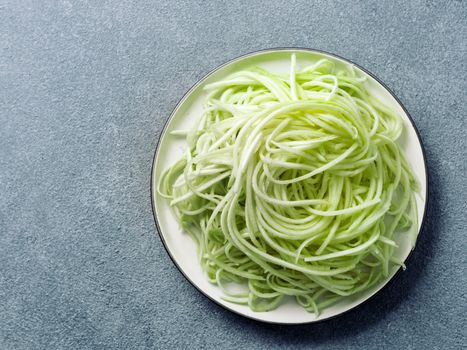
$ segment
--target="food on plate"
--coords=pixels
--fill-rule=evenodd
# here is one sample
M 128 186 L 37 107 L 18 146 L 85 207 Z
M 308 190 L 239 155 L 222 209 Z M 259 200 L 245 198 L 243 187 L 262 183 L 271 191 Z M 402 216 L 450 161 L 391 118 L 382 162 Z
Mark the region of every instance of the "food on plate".
M 404 265 L 394 257 L 398 231 L 407 231 L 414 247 L 418 232 L 417 211 L 414 195 L 418 190 L 418 183 L 397 141 L 403 129 L 401 117 L 379 100 L 367 89 L 365 79 L 350 65 L 338 68 L 331 60 L 323 59 L 297 70 L 296 57 L 292 54 L 289 74 L 280 74 L 256 67 L 236 72 L 224 79 L 205 86 L 206 97 L 204 110 L 191 130 L 174 132 L 186 136 L 186 153 L 168 169 L 158 181 L 158 194 L 168 200 L 180 225 L 197 243 L 199 260 L 210 281 L 223 289 L 225 300 L 235 303 L 246 304 L 254 311 L 267 311 L 278 307 L 285 297 L 292 297 L 309 312 L 317 313 L 340 299 L 367 289 L 386 278 L 394 265 Z

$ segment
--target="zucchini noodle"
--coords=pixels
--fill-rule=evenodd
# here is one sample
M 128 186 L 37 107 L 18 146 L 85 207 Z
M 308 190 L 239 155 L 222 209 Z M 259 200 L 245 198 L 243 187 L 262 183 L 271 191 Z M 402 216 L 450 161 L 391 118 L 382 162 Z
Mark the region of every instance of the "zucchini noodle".
M 296 70 L 296 57 L 292 54 L 290 74 L 278 74 L 256 67 L 234 73 L 225 79 L 205 86 L 206 96 L 204 112 L 191 130 L 174 131 L 174 135 L 186 137 L 187 149 L 184 155 L 163 174 L 158 183 L 158 194 L 168 200 L 180 225 L 196 241 L 200 263 L 210 281 L 222 288 L 225 300 L 233 303 L 246 304 L 254 311 L 267 311 L 278 307 L 286 296 L 292 297 L 309 312 L 315 313 L 345 297 L 362 291 L 387 278 L 393 265 L 404 265 L 393 256 L 397 245 L 396 233 L 402 230 L 409 232 L 413 248 L 418 234 L 417 211 L 414 195 L 418 190 L 418 183 L 397 141 L 403 129 L 402 119 L 367 90 L 364 77 L 359 76 L 350 64 L 338 70 L 331 60 L 323 59 L 301 70 Z M 230 291 L 232 283 L 245 286 L 243 293 Z

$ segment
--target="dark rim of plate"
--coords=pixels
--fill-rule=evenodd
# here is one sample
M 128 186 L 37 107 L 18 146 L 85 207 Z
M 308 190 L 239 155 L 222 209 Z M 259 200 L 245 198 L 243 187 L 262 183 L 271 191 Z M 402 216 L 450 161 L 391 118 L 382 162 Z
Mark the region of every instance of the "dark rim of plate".
M 159 150 L 160 142 L 166 131 L 168 124 L 181 105 L 194 89 L 206 80 L 210 76 L 222 68 L 230 64 L 248 57 L 263 53 L 273 53 L 279 51 L 303 51 L 328 55 L 344 61 L 355 66 L 376 80 L 384 89 L 388 91 L 400 106 L 408 117 L 415 131 L 422 150 L 426 180 L 426 185 L 424 211 L 418 235 L 422 232 L 425 222 L 429 200 L 429 177 L 426 159 L 426 152 L 419 132 L 412 117 L 399 99 L 388 86 L 387 86 L 374 74 L 350 60 L 336 54 L 322 50 L 298 47 L 278 47 L 258 50 L 241 55 L 230 60 L 211 70 L 195 83 L 181 98 L 172 111 L 169 117 L 165 122 L 162 130 L 158 138 L 151 168 L 150 185 L 150 194 L 153 214 L 157 230 L 160 238 L 167 253 L 176 267 L 189 283 L 197 289 L 202 294 L 216 304 L 233 313 L 255 321 L 271 324 L 293 326 L 322 323 L 336 318 L 355 310 L 368 302 L 394 282 L 400 274 L 403 268 L 399 268 L 393 277 L 384 285 L 372 295 L 363 301 L 351 308 L 336 315 L 320 320 L 314 320 L 306 322 L 292 323 L 269 321 L 249 316 L 228 307 L 222 304 L 207 294 L 190 279 L 181 268 L 172 254 L 169 249 L 162 233 L 156 213 L 153 183 L 155 172 L 155 164 Z M 412 255 L 413 250 L 411 250 L 404 262 L 407 263 Z

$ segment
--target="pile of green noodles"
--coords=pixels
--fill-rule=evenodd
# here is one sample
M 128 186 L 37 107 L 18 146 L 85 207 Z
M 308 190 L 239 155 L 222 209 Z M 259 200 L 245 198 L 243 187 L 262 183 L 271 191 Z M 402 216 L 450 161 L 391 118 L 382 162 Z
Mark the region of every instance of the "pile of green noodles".
M 351 66 L 338 69 L 331 60 L 322 59 L 303 69 L 296 70 L 296 56 L 292 54 L 290 74 L 277 74 L 257 67 L 235 73 L 223 80 L 207 85 L 204 112 L 191 130 L 186 131 L 187 150 L 184 156 L 169 168 L 159 180 L 158 193 L 168 199 L 181 226 L 197 243 L 200 262 L 210 281 L 222 287 L 227 301 L 248 305 L 253 311 L 266 311 L 276 308 L 286 296 L 291 296 L 308 311 L 315 313 L 342 298 L 366 289 L 387 277 L 393 264 L 404 265 L 392 256 L 397 245 L 394 235 L 401 229 L 408 230 L 414 246 L 418 232 L 417 211 L 414 194 L 419 186 L 397 142 L 403 128 L 400 117 L 377 99 L 365 87 L 365 78 L 358 75 Z M 232 292 L 232 282 L 247 286 L 244 292 Z

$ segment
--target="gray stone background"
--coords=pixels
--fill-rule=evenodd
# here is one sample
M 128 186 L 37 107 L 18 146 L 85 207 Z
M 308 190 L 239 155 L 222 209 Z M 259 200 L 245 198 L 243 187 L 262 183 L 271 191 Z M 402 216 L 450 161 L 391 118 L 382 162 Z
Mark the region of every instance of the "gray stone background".
M 384 349 L 453 349 L 466 347 L 467 276 L 466 213 L 467 1 L 190 1 L 134 0 L 112 1 L 38 1 L 2 0 L 0 6 L 0 349 L 106 349 L 231 348 L 286 349 L 357 348 Z M 355 311 L 323 324 L 290 327 L 261 324 L 230 313 L 207 300 L 186 281 L 171 262 L 156 233 L 149 196 L 150 167 L 157 138 L 172 109 L 187 89 L 206 73 L 228 59 L 254 50 L 280 46 L 297 46 L 322 49 L 347 57 L 378 75 L 402 100 L 419 128 L 426 149 L 430 179 L 430 201 L 426 224 L 407 270 L 374 299 Z

